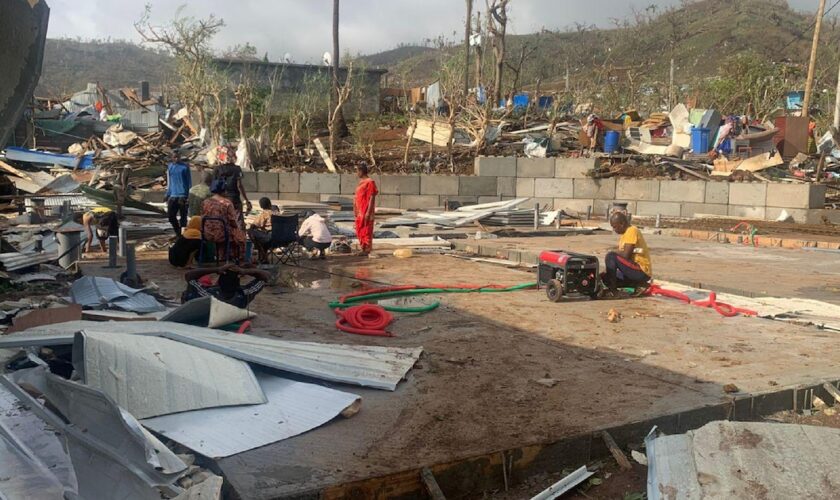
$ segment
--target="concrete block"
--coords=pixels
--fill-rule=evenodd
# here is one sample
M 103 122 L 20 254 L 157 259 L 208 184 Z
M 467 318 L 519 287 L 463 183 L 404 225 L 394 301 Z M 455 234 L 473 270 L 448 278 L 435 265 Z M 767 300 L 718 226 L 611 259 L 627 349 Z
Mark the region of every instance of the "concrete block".
M 659 201 L 660 184 L 660 180 L 626 179 L 616 179 L 616 198 L 623 200 L 642 201 Z
M 573 198 L 573 179 L 551 178 L 537 178 L 535 181 L 535 185 L 534 196 L 539 197 L 564 198 Z
M 420 195 L 420 176 L 416 175 L 380 175 L 379 192 L 383 194 Z
M 501 197 L 499 196 L 479 196 L 478 199 L 478 204 L 497 202 L 501 201 Z
M 516 177 L 497 177 L 497 195 L 502 196 L 515 196 L 516 192 Z
M 803 184 L 769 183 L 767 187 L 766 207 L 793 208 L 804 209 L 817 208 L 823 208 L 825 204 L 826 185 Z
M 400 195 L 400 209 L 428 209 L 440 206 L 440 200 L 439 196 L 433 195 Z
M 259 191 L 264 192 L 273 192 L 278 191 L 279 181 L 279 177 L 278 173 L 274 172 L 257 172 L 257 187 Z
M 681 217 L 699 217 L 699 214 L 707 214 L 728 216 L 728 204 L 696 203 L 682 203 Z
M 666 202 L 679 202 L 702 203 L 705 201 L 706 182 L 702 181 L 661 180 L 660 187 L 659 201 Z
M 425 195 L 459 195 L 459 176 L 435 175 L 422 175 L 420 178 L 420 194 Z
M 475 158 L 475 175 L 480 176 L 489 176 L 493 177 L 506 176 L 517 176 L 517 157 L 479 157 Z
M 676 202 L 662 202 L 638 201 L 635 214 L 642 216 L 654 216 L 658 214 L 670 217 L 679 217 L 681 214 L 681 204 Z
M 300 192 L 300 174 L 296 172 L 278 172 L 278 187 L 275 189 L 280 192 Z
M 594 199 L 611 200 L 615 198 L 616 194 L 616 178 L 601 179 L 579 178 L 573 180 L 574 189 L 573 194 L 573 198 L 588 199 Z
M 340 174 L 341 178 L 340 183 L 340 190 L 341 194 L 354 194 L 359 181 L 358 177 L 353 173 Z M 376 183 L 378 190 L 381 185 L 381 179 L 379 174 L 371 174 L 370 177 Z
M 497 189 L 497 181 L 495 177 L 463 176 L 459 176 L 459 190 L 458 194 L 461 196 L 492 196 L 496 195 Z
M 739 217 L 749 219 L 765 219 L 766 213 L 766 208 L 763 206 L 758 207 L 754 206 L 730 205 L 728 207 L 728 216 Z
M 516 173 L 517 177 L 524 178 L 528 177 L 535 178 L 555 177 L 555 158 L 516 158 Z
M 243 172 L 242 183 L 243 187 L 246 192 L 258 191 L 257 172 L 249 171 Z
M 376 197 L 376 205 L 385 208 L 400 208 L 401 196 L 397 195 L 381 195 L 381 194 Z
M 555 160 L 555 177 L 562 178 L 588 178 L 587 173 L 595 168 L 597 161 L 595 158 L 573 158 L 557 157 Z
M 710 204 L 729 204 L 729 187 L 730 183 L 725 181 L 713 181 L 706 183 L 705 194 L 705 203 Z
M 515 195 L 518 197 L 533 197 L 535 192 L 535 182 L 533 178 L 516 178 Z
M 760 207 L 762 208 L 766 206 L 767 183 L 757 183 L 737 182 L 735 183 L 730 183 L 729 190 L 729 204 L 734 205 Z M 763 214 L 758 218 L 764 218 Z
M 300 193 L 296 192 L 292 193 L 288 193 L 280 192 L 278 196 L 278 200 L 299 201 L 315 203 L 320 203 L 320 195 L 317 193 Z
M 808 223 L 809 217 L 811 210 L 807 209 L 788 208 L 778 207 L 773 207 L 767 206 L 765 212 L 765 219 L 769 221 L 774 221 L 781 215 L 782 211 L 786 211 L 789 215 L 793 217 L 793 221 L 797 223 Z
M 826 222 L 833 224 L 840 224 L 840 210 L 815 209 L 808 211 L 807 221 L 806 222 L 810 224 L 823 224 Z
M 564 198 L 554 198 L 554 209 L 559 210 L 563 210 L 571 214 L 575 213 L 582 214 L 586 214 L 590 209 L 594 210 L 594 199 Z
M 300 176 L 300 193 L 307 193 L 330 194 L 340 194 L 340 174 L 314 173 L 302 173 Z
M 594 208 L 593 214 L 604 218 L 607 214 L 607 212 L 614 202 L 627 203 L 627 209 L 630 214 L 635 214 L 637 209 L 637 202 L 633 200 L 601 200 L 595 199 L 594 202 L 595 207 Z

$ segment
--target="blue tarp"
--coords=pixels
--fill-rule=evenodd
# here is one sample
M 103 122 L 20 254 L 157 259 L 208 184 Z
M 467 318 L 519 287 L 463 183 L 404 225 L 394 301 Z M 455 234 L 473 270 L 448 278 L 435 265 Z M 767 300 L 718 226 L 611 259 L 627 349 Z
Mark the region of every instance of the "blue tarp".
M 73 155 L 52 153 L 39 151 L 20 147 L 10 146 L 6 148 L 6 158 L 10 160 L 17 161 L 40 164 L 51 165 L 55 164 L 69 168 L 88 169 L 93 168 L 93 154 L 89 154 L 81 157 L 82 158 Z

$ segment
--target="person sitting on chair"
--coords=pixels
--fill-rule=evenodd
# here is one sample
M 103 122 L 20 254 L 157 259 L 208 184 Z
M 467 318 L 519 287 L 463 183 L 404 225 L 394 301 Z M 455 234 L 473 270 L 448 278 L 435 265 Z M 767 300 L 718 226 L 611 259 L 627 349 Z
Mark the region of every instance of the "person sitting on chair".
M 605 259 L 606 271 L 603 276 L 605 284 L 612 295 L 617 295 L 618 286 L 636 288 L 637 292 L 646 288 L 652 277 L 652 269 L 649 249 L 641 232 L 635 225 L 630 225 L 627 215 L 622 212 L 614 212 L 610 218 L 610 223 L 614 231 L 620 235 L 617 252 L 608 252 Z
M 170 264 L 176 267 L 187 267 L 194 256 L 199 251 L 201 244 L 201 216 L 192 216 L 189 220 L 187 225 L 179 236 L 169 250 L 169 260 Z
M 305 215 L 306 217 L 301 226 L 298 233 L 301 243 L 305 248 L 311 252 L 311 258 L 316 258 L 316 250 L 317 255 L 321 260 L 326 258 L 325 250 L 329 248 L 332 242 L 332 237 L 323 217 L 312 211 L 307 211 Z
M 272 206 L 270 199 L 266 197 L 262 197 L 259 201 L 259 205 L 262 210 L 250 227 L 248 233 L 251 240 L 258 251 L 259 262 L 264 264 L 267 260 L 267 246 L 271 239 L 271 217 L 276 214 Z
M 185 272 L 185 279 L 188 287 L 182 295 L 182 303 L 201 297 L 212 296 L 224 302 L 237 307 L 246 308 L 254 298 L 264 287 L 270 279 L 270 273 L 257 269 L 243 269 L 231 263 L 220 267 L 197 269 Z M 206 278 L 215 273 L 218 277 L 215 285 L 208 285 Z M 243 286 L 240 282 L 241 276 L 249 276 L 255 278 Z

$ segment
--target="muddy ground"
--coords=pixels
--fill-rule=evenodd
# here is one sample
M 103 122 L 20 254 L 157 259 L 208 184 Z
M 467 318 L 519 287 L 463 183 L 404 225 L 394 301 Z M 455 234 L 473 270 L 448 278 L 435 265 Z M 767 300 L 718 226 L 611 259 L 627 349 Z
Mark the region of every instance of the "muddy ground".
M 557 304 L 549 302 L 541 290 L 496 294 L 463 294 L 424 298 L 442 301 L 441 308 L 425 315 L 400 314 L 392 328 L 395 338 L 360 337 L 338 332 L 327 303 L 342 293 L 377 284 L 492 283 L 511 285 L 534 280 L 532 272 L 429 254 L 403 260 L 384 254 L 378 258 L 335 257 L 325 261 L 304 261 L 299 268 L 281 267 L 280 285 L 266 289 L 252 305 L 258 315 L 250 333 L 285 339 L 336 343 L 424 347 L 424 355 L 395 393 L 337 385 L 363 397 L 362 411 L 351 419 L 340 420 L 306 434 L 220 461 L 219 466 L 232 485 L 250 498 L 273 498 L 313 491 L 331 485 L 531 444 L 547 443 L 594 430 L 729 400 L 722 386 L 734 383 L 742 393 L 767 392 L 814 381 L 840 378 L 840 349 L 835 335 L 811 328 L 752 318 L 723 318 L 714 312 L 654 298 L 602 302 L 580 301 Z M 756 259 L 741 259 L 724 245 L 722 259 L 698 249 L 697 241 L 653 238 L 655 268 L 670 272 L 698 270 L 735 280 L 741 288 L 760 290 L 783 268 L 784 257 L 756 249 Z M 172 297 L 183 289 L 182 272 L 168 266 L 163 252 L 142 252 L 139 271 Z M 562 246 L 580 251 L 608 246 L 614 236 L 564 238 Z M 85 272 L 106 275 L 99 262 L 87 262 Z M 616 307 L 623 315 L 618 323 L 607 322 L 607 312 Z M 535 491 L 551 484 L 551 476 L 530 485 Z M 628 479 L 627 491 L 636 490 L 636 477 Z M 554 384 L 540 384 L 539 379 L 554 379 Z M 540 245 L 536 238 L 526 244 Z

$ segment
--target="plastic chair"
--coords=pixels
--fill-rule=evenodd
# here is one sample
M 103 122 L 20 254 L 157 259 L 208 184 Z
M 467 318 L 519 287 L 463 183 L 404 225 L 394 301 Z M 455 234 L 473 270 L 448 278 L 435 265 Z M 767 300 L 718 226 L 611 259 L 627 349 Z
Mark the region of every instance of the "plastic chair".
M 300 245 L 298 239 L 298 215 L 271 215 L 271 232 L 269 241 L 264 246 L 265 250 L 267 251 L 270 259 L 277 263 L 285 264 L 291 262 L 297 265 L 300 251 Z
M 208 242 L 205 238 L 205 224 L 209 221 L 213 221 L 221 223 L 224 231 L 225 253 L 225 262 L 230 262 L 231 248 L 229 229 L 226 222 L 223 218 L 206 216 L 208 217 L 202 217 L 201 224 L 201 245 L 199 251 L 199 257 L 198 259 L 199 263 L 204 263 L 204 250 L 207 243 L 216 243 L 214 242 Z M 215 250 L 216 264 L 219 265 L 218 249 Z

